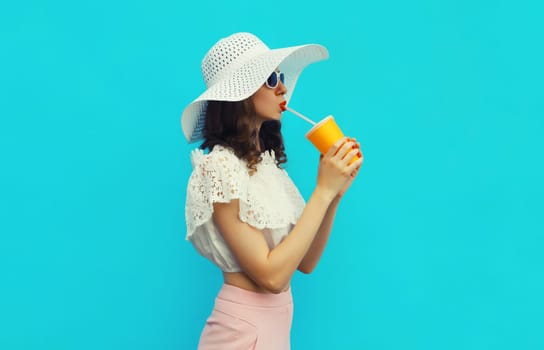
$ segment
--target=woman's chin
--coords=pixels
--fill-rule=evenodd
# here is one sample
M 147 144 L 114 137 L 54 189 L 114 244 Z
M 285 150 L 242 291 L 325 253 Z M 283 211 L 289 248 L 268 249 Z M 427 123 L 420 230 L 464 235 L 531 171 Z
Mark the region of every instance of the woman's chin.
M 282 112 L 276 112 L 276 113 L 269 115 L 268 115 L 265 117 L 261 117 L 262 122 L 271 121 L 279 121 L 282 117 Z

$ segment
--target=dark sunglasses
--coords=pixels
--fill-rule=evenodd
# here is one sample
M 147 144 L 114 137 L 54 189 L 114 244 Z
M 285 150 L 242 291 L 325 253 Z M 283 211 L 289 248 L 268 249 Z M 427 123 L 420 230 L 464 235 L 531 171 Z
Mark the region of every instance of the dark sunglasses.
M 281 73 L 274 71 L 265 82 L 266 86 L 271 89 L 275 89 L 278 85 L 280 80 L 283 85 L 285 81 L 285 78 L 284 73 Z

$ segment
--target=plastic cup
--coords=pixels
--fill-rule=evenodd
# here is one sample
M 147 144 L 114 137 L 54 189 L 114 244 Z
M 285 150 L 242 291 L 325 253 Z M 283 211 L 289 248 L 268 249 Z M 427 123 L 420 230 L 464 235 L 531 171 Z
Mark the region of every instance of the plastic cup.
M 334 143 L 345 136 L 335 121 L 332 115 L 329 115 L 314 125 L 306 134 L 306 138 L 319 150 L 321 154 L 325 154 L 334 144 Z M 361 157 L 357 154 L 350 162 L 350 164 Z

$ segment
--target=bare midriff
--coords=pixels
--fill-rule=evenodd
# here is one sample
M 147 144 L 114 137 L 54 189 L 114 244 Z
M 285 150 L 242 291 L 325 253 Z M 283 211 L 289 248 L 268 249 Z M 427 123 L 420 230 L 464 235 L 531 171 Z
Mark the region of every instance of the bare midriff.
M 232 285 L 237 287 L 243 289 L 259 293 L 271 293 L 271 292 L 261 287 L 257 284 L 244 273 L 242 272 L 223 272 L 224 282 L 226 284 Z M 288 286 L 282 291 L 287 291 L 290 287 Z

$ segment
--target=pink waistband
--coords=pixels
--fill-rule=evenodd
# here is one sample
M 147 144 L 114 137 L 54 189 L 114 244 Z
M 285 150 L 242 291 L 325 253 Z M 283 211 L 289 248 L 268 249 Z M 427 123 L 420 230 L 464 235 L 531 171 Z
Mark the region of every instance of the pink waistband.
M 259 293 L 247 290 L 228 284 L 223 284 L 223 285 L 216 298 L 232 302 L 246 305 L 257 306 L 272 307 L 288 305 L 292 303 L 292 295 L 290 286 L 287 291 L 276 294 L 270 293 Z

